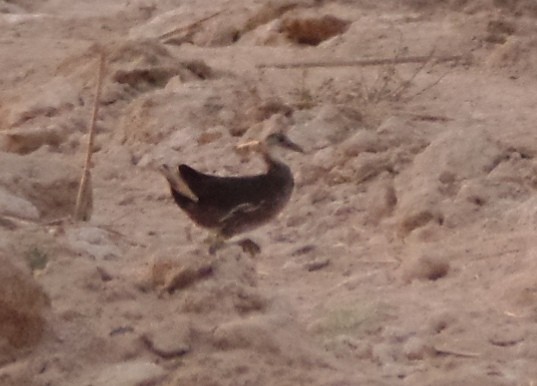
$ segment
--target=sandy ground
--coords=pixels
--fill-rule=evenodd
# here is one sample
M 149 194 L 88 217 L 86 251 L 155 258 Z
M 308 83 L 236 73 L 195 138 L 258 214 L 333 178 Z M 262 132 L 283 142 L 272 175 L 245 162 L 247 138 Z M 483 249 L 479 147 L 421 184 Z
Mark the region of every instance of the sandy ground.
M 537 381 L 537 194 L 537 92 L 537 8 L 532 0 L 506 1 L 350 1 L 150 1 L 0 1 L 0 385 L 234 385 L 534 385 Z M 249 234 L 263 249 L 254 259 L 232 245 L 210 257 L 203 242 L 207 232 L 193 225 L 171 200 L 164 178 L 155 170 L 162 163 L 187 163 L 205 172 L 231 176 L 263 171 L 261 160 L 241 158 L 232 147 L 280 125 L 308 151 L 306 155 L 290 154 L 284 158 L 295 174 L 296 186 L 291 202 L 275 221 Z M 89 222 L 70 220 L 83 164 L 97 75 L 99 49 L 107 58 L 92 167 L 93 212 Z M 277 64 L 299 64 L 284 69 Z

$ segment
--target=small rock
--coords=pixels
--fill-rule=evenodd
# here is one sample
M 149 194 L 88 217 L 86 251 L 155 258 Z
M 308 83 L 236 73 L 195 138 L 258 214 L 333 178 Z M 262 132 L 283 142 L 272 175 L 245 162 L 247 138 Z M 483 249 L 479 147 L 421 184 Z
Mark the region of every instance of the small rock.
M 70 110 L 74 108 L 74 101 L 78 101 L 79 92 L 78 88 L 69 79 L 62 76 L 57 76 L 52 78 L 47 82 L 37 87 L 33 86 L 31 91 L 22 87 L 18 89 L 19 96 L 21 95 L 24 97 L 15 98 L 8 103 L 5 101 L 4 107 L 6 107 L 4 126 L 7 127 L 15 128 L 36 118 L 41 117 L 52 117 L 56 115 L 61 111 Z M 62 141 L 65 136 L 51 135 L 47 134 L 45 138 L 53 138 L 53 142 Z M 29 142 L 34 143 L 33 139 Z
M 67 239 L 74 250 L 87 254 L 99 260 L 113 258 L 119 256 L 121 253 L 120 249 L 110 240 L 107 232 L 97 227 L 92 227 L 88 226 L 84 227 L 74 228 L 67 230 Z
M 24 156 L 12 153 L 0 153 L 0 185 L 8 186 L 11 192 L 30 201 L 39 211 L 41 218 L 48 219 L 52 218 L 56 219 L 68 213 L 72 213 L 80 179 L 80 169 L 72 159 L 57 153 L 51 153 L 43 148 Z
M 345 156 L 350 157 L 355 157 L 364 152 L 369 152 L 373 153 L 382 151 L 386 150 L 386 146 L 380 142 L 378 134 L 376 132 L 368 130 L 359 130 L 342 144 L 342 149 Z
M 448 311 L 441 311 L 437 313 L 430 316 L 428 322 L 428 328 L 432 334 L 437 334 L 443 331 L 456 322 L 456 318 L 452 312 Z
M 131 326 L 121 326 L 115 328 L 110 331 L 109 336 L 113 336 L 122 335 L 128 333 L 134 332 L 134 328 Z
M 410 330 L 401 326 L 389 326 L 384 329 L 382 336 L 388 343 L 395 344 L 399 345 L 407 341 L 407 340 L 415 335 L 415 330 Z
M 407 359 L 412 360 L 420 360 L 424 359 L 428 355 L 433 353 L 433 347 L 424 340 L 418 337 L 412 337 L 403 345 L 403 353 Z
M 304 17 L 300 18 L 294 17 L 287 17 L 282 21 L 281 30 L 289 39 L 299 44 L 304 44 L 316 46 L 323 41 L 335 36 L 343 33 L 348 29 L 350 22 L 331 15 L 324 15 L 320 17 Z
M 491 34 L 500 34 L 511 35 L 515 33 L 517 28 L 516 24 L 512 21 L 504 18 L 500 18 L 502 19 L 490 20 L 488 23 L 487 28 L 487 32 Z
M 250 116 L 254 122 L 261 122 L 270 118 L 275 114 L 282 114 L 287 117 L 291 116 L 294 110 L 288 105 L 277 99 L 270 99 L 265 101 L 259 105 L 256 105 L 250 108 L 248 112 L 248 116 Z
M 141 338 L 144 343 L 149 350 L 162 358 L 169 359 L 187 354 L 190 350 L 191 340 L 192 324 L 190 320 L 185 317 L 179 317 L 179 319 L 175 318 L 171 321 L 165 322 L 156 326 L 152 326 L 152 330 L 143 334 Z
M 102 281 L 106 282 L 112 280 L 113 278 L 113 276 L 104 268 L 100 266 L 97 266 L 96 269 Z
M 522 358 L 526 358 L 530 360 L 537 360 L 537 345 L 535 345 L 534 340 L 530 339 L 529 340 L 525 340 L 522 342 L 520 344 L 517 348 L 517 355 L 518 355 Z
M 34 220 L 39 218 L 39 212 L 37 208 L 30 202 L 20 197 L 14 195 L 0 187 L 0 214 L 10 215 L 15 217 Z
M 433 281 L 445 277 L 449 271 L 450 267 L 449 262 L 445 256 L 438 256 L 427 254 L 421 254 L 423 255 L 414 256 L 403 262 L 401 268 L 402 272 L 402 276 L 405 281 L 410 282 L 416 279 L 421 280 L 429 280 Z
M 314 205 L 317 204 L 335 200 L 333 192 L 323 184 L 323 185 L 318 186 L 320 185 L 315 186 L 314 190 L 313 191 L 310 195 L 310 204 Z
M 345 168 L 350 169 L 350 172 L 346 172 L 351 175 L 352 180 L 356 183 L 360 183 L 366 181 L 375 177 L 390 169 L 391 163 L 389 155 L 382 153 L 372 153 L 364 152 L 351 159 L 345 164 Z
M 203 262 L 197 265 L 177 267 L 167 273 L 163 289 L 172 294 L 176 290 L 184 288 L 213 273 L 213 267 L 210 262 L 206 263 Z
M 304 123 L 299 115 L 293 115 L 297 123 L 293 125 L 293 140 L 300 144 L 302 147 L 312 153 L 318 150 L 329 147 L 335 148 L 339 148 L 339 143 L 347 138 L 350 132 L 355 129 L 361 123 L 351 114 L 347 114 L 344 108 L 328 103 L 324 103 L 310 112 L 314 114 L 314 117 L 308 116 Z
M 329 339 L 324 342 L 324 347 L 334 353 L 338 357 L 347 357 L 352 356 L 356 358 L 363 359 L 371 359 L 372 355 L 372 349 L 370 343 L 360 340 L 354 338 L 347 335 L 339 335 L 334 338 Z
M 17 224 L 13 221 L 9 219 L 0 217 L 0 227 L 4 228 L 8 230 L 14 230 L 18 228 Z M 2 245 L 1 243 L 0 245 Z
M 4 141 L 3 140 L 2 150 L 9 152 L 21 154 L 26 154 L 38 149 L 39 148 L 44 145 L 49 145 L 53 147 L 57 147 L 64 141 L 66 136 L 64 130 L 58 127 L 51 126 L 53 127 L 41 128 L 20 128 L 12 129 L 3 133 Z
M 214 262 L 210 260 L 206 261 L 198 258 L 200 251 L 195 249 L 191 253 L 183 255 L 181 258 L 174 257 L 175 253 L 171 250 L 157 251 L 151 258 L 152 262 L 149 266 L 148 279 L 150 283 L 148 283 L 150 288 L 160 288 L 161 291 L 171 293 L 179 289 L 185 288 L 212 274 L 214 269 Z
M 398 350 L 396 345 L 392 345 L 385 343 L 379 343 L 372 348 L 372 359 L 376 362 L 383 365 L 390 364 L 398 361 L 400 354 L 399 350 Z
M 330 259 L 328 258 L 319 258 L 305 264 L 304 267 L 306 270 L 310 272 L 315 271 L 322 269 L 326 267 L 330 264 Z
M 397 363 L 390 362 L 383 365 L 382 368 L 382 375 L 387 378 L 405 379 L 412 370 L 407 366 Z
M 12 3 L 8 1 L 0 1 L 0 14 L 24 14 L 28 12 L 22 7 L 18 5 Z
M 382 219 L 392 214 L 397 204 L 397 195 L 388 172 L 382 172 L 370 185 L 364 200 L 366 211 L 366 222 L 374 225 L 378 225 Z
M 89 384 L 93 386 L 108 386 L 112 385 L 117 386 L 138 386 L 142 384 L 156 384 L 165 374 L 165 370 L 160 366 L 151 362 L 140 360 L 133 360 L 133 361 L 111 365 L 103 369 L 100 374 L 93 378 Z
M 10 386 L 31 385 L 35 383 L 32 380 L 32 374 L 27 370 L 30 366 L 29 361 L 18 361 L 5 365 L 4 363 L 0 369 L 0 383 L 3 386 Z
M 9 258 L 0 254 L 0 298 L 0 364 L 16 359 L 20 349 L 31 347 L 37 344 L 43 335 L 45 328 L 45 313 L 49 306 L 49 299 L 33 278 L 31 274 L 14 265 Z
M 340 155 L 336 149 L 332 145 L 324 148 L 317 151 L 314 155 L 311 161 L 311 165 L 312 165 L 322 170 L 330 170 L 336 166 L 340 161 Z
M 503 347 L 513 346 L 523 341 L 528 332 L 520 328 L 516 328 L 520 326 L 507 326 L 494 332 L 489 338 L 489 342 L 493 345 Z
M 291 254 L 291 256 L 298 256 L 306 254 L 308 254 L 316 249 L 316 246 L 312 244 L 307 244 L 309 245 L 305 245 L 299 248 L 294 250 Z
M 214 341 L 214 345 L 220 349 L 225 350 L 248 349 L 254 349 L 260 352 L 270 352 L 275 353 L 279 352 L 279 348 L 273 337 L 273 330 L 274 326 L 271 326 L 266 317 L 255 316 L 236 320 L 222 324 L 215 330 L 213 335 Z
M 208 130 L 199 135 L 197 139 L 198 144 L 201 145 L 208 144 L 213 142 L 219 139 L 224 135 L 221 131 L 212 130 Z

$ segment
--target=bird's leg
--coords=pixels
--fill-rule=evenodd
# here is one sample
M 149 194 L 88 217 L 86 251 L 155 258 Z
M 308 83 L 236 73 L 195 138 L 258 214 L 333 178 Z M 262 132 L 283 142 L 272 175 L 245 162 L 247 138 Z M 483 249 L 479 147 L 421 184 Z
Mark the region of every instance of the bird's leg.
M 204 242 L 209 245 L 209 254 L 213 255 L 219 250 L 223 248 L 226 244 L 227 238 L 219 233 L 215 232 L 211 232 Z M 261 249 L 257 243 L 248 238 L 245 238 L 232 243 L 238 245 L 242 248 L 243 252 L 249 253 L 252 257 L 260 253 Z
M 225 239 L 221 234 L 217 233 L 211 233 L 204 242 L 209 245 L 209 254 L 213 255 L 220 249 L 225 245 Z
M 241 246 L 243 251 L 249 253 L 252 257 L 260 253 L 261 249 L 259 245 L 250 239 L 249 238 L 245 238 L 238 241 L 236 243 Z

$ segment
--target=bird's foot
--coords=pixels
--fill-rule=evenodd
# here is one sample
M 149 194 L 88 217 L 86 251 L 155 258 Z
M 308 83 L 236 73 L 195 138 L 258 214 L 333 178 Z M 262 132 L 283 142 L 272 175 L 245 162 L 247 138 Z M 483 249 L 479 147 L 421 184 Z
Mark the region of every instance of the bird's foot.
M 212 234 L 203 242 L 209 245 L 209 254 L 214 255 L 218 251 L 228 245 L 225 238 L 218 234 Z M 261 249 L 259 245 L 250 239 L 249 238 L 245 238 L 232 243 L 240 246 L 244 252 L 248 253 L 252 257 L 260 253 Z
M 248 238 L 237 241 L 237 244 L 241 246 L 243 251 L 249 253 L 252 257 L 260 253 L 261 249 L 259 245 L 250 239 L 249 240 Z
M 225 240 L 217 234 L 212 234 L 203 242 L 209 245 L 209 253 L 210 255 L 214 255 L 217 251 L 224 247 L 225 243 Z
M 210 255 L 214 255 L 217 251 L 223 248 L 225 244 L 222 240 L 221 242 L 215 242 L 209 245 L 209 253 Z

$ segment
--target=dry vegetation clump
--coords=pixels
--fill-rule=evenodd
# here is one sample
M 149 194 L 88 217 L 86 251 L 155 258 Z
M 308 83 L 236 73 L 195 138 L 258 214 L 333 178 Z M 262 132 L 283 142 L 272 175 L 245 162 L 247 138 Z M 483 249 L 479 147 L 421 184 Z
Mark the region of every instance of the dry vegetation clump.
M 279 2 L 268 2 L 264 4 L 250 16 L 245 25 L 243 33 L 251 31 L 257 28 L 281 17 L 286 13 L 291 10 L 296 8 L 299 6 L 299 2 L 295 1 L 281 1 Z
M 250 123 L 251 110 L 259 101 L 255 91 L 248 85 L 243 84 L 239 85 L 235 78 L 221 78 L 202 82 L 193 82 L 185 83 L 172 81 L 164 90 L 147 94 L 138 98 L 129 105 L 120 123 L 120 129 L 117 134 L 121 136 L 121 141 L 133 147 L 148 144 L 156 144 L 173 135 L 197 136 L 207 129 L 222 126 L 227 128 L 230 135 L 242 135 L 246 129 L 246 124 Z M 195 127 L 195 131 L 189 131 L 184 128 Z
M 516 16 L 525 16 L 529 15 L 537 17 L 537 3 L 531 0 L 493 0 L 493 4 L 497 7 L 501 9 L 509 12 Z
M 322 42 L 337 35 L 343 34 L 348 29 L 350 22 L 331 15 L 325 15 L 320 17 L 308 17 L 304 18 L 298 17 L 285 17 L 282 21 L 280 28 L 281 32 L 290 40 L 298 44 L 302 44 L 314 46 L 318 45 Z
M 61 144 L 65 142 L 66 133 L 63 128 L 56 126 L 51 126 L 43 128 L 30 127 L 26 128 L 17 128 L 3 132 L 2 131 L 3 142 L 1 146 L 2 150 L 7 152 L 21 154 L 28 154 L 38 149 L 43 146 L 47 145 L 54 149 L 58 149 Z
M 58 218 L 72 212 L 75 200 L 79 173 L 77 168 L 71 163 L 66 161 L 66 157 L 60 154 L 50 152 L 43 148 L 25 156 L 9 153 L 0 153 L 0 162 L 4 166 L 0 171 L 0 185 L 5 186 L 7 190 L 29 201 L 38 209 L 40 218 L 49 219 Z
M 36 345 L 43 335 L 45 328 L 45 313 L 49 306 L 49 301 L 47 296 L 35 281 L 30 273 L 26 272 L 13 264 L 10 258 L 1 253 L 0 260 L 2 267 L 0 271 L 0 338 L 0 363 L 4 364 L 14 360 L 28 349 Z
M 517 16 L 537 16 L 537 4 L 532 0 L 451 0 L 447 1 L 435 0 L 412 0 L 404 3 L 409 7 L 422 11 L 434 11 L 448 8 L 447 9 L 455 11 L 462 11 L 471 14 L 484 11 L 488 11 L 494 9 Z
M 508 72 L 512 76 L 520 76 L 520 74 L 526 73 L 535 74 L 533 62 L 534 64 L 537 59 L 537 39 L 532 38 L 526 39 L 511 37 L 504 42 L 504 44 L 497 45 L 486 59 L 486 63 L 490 68 Z
M 487 34 L 484 39 L 486 42 L 498 44 L 504 44 L 511 35 L 515 34 L 517 29 L 516 25 L 513 21 L 506 18 L 497 18 L 489 21 L 487 25 Z
M 57 69 L 57 73 L 67 77 L 72 77 L 83 79 L 80 92 L 88 102 L 93 99 L 94 70 L 92 64 L 100 50 L 107 56 L 107 73 L 103 83 L 103 94 L 101 102 L 105 108 L 119 102 L 128 103 L 142 94 L 164 88 L 172 78 L 177 78 L 180 82 L 185 82 L 208 79 L 216 76 L 211 68 L 201 60 L 181 61 L 171 54 L 167 47 L 157 40 L 141 39 L 142 40 L 113 41 L 102 46 L 92 46 L 82 54 L 65 60 Z
M 468 65 L 470 57 L 458 56 L 445 56 L 435 57 L 433 49 L 427 56 L 406 56 L 406 50 L 401 44 L 392 57 L 351 61 L 306 62 L 302 63 L 266 65 L 261 67 L 291 68 L 301 71 L 296 86 L 291 90 L 290 95 L 293 100 L 293 106 L 299 109 L 309 109 L 317 105 L 328 103 L 355 109 L 367 127 L 373 128 L 378 126 L 384 117 L 389 116 L 394 107 L 409 103 L 415 98 L 429 91 L 439 84 L 445 76 L 449 74 L 453 67 L 461 64 Z M 324 80 L 320 82 L 316 79 L 316 85 L 312 85 L 310 80 L 315 77 L 314 72 L 333 67 L 360 68 L 358 77 L 355 70 L 349 72 L 345 82 L 336 82 L 334 78 L 324 75 Z M 417 82 L 423 74 L 432 73 L 442 62 L 453 62 L 452 66 L 442 72 L 426 84 L 418 87 Z M 376 67 L 374 71 L 369 70 L 370 66 Z
M 416 280 L 429 280 L 434 281 L 444 277 L 449 273 L 450 265 L 446 257 L 432 251 L 428 251 L 419 255 L 410 257 L 403 262 L 401 269 L 402 273 L 401 274 L 404 281 L 409 282 Z

